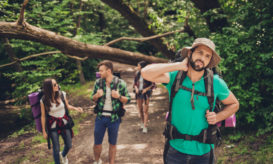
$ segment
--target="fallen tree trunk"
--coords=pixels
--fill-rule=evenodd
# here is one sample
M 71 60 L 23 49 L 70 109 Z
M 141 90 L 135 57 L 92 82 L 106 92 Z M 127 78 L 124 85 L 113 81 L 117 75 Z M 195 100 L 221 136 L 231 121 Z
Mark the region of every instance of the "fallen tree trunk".
M 90 58 L 97 58 L 106 59 L 128 64 L 135 65 L 140 61 L 144 60 L 150 63 L 161 63 L 168 61 L 165 59 L 159 58 L 151 56 L 147 56 L 142 54 L 109 47 L 105 46 L 95 45 L 88 44 L 73 40 L 69 38 L 60 35 L 48 30 L 42 29 L 24 22 L 20 25 L 15 22 L 9 23 L 11 22 L 0 22 L 0 37 L 14 38 L 18 39 L 27 40 L 38 42 L 58 49 L 63 53 L 77 56 L 82 57 L 86 56 Z

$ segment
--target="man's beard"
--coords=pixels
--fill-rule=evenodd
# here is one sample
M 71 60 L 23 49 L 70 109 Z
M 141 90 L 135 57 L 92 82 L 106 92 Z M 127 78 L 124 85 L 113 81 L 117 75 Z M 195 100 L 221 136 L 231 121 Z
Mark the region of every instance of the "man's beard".
M 206 67 L 204 67 L 204 62 L 202 60 L 198 59 L 194 62 L 192 58 L 192 57 L 191 55 L 190 60 L 189 62 L 191 66 L 195 71 L 199 72 L 203 71 Z M 198 66 L 197 67 L 196 62 L 199 62 L 197 61 L 202 62 L 203 66 L 203 67 Z

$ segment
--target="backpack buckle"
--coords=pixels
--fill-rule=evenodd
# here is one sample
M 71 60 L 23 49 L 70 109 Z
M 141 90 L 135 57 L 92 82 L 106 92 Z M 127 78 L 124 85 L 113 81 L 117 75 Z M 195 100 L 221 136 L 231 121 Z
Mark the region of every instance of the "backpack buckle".
M 203 135 L 203 141 L 201 142 L 206 143 L 207 137 L 207 129 L 205 129 Z
M 189 135 L 185 135 L 185 140 L 191 141 L 192 139 L 193 138 Z
M 171 140 L 174 139 L 173 136 L 173 130 L 174 126 L 170 125 L 170 129 L 169 134 Z

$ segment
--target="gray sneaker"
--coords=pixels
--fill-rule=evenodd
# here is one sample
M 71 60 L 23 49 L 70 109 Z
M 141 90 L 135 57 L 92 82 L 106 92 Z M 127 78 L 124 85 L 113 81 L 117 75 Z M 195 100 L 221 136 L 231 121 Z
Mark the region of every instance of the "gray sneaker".
M 140 128 L 143 129 L 144 128 L 144 124 L 142 123 L 140 123 Z
M 148 131 L 147 127 L 143 127 L 143 131 L 141 132 L 145 133 L 148 133 Z
M 60 158 L 61 163 L 64 164 L 68 164 L 68 160 L 67 155 L 64 157 L 63 158 L 62 152 L 59 152 Z
M 102 160 L 100 158 L 98 161 L 94 161 L 94 163 L 92 164 L 102 164 Z

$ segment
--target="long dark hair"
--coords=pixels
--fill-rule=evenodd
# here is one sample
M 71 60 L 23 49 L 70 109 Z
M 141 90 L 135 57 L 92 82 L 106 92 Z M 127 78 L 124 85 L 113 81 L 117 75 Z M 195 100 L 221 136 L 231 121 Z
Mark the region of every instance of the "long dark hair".
M 149 64 L 145 61 L 141 61 L 137 63 L 140 65 L 141 69 L 148 65 Z
M 45 106 L 45 108 L 48 112 L 50 111 L 51 103 L 51 101 L 52 103 L 54 99 L 58 107 L 59 103 L 60 105 L 59 101 L 57 101 L 59 98 L 59 92 L 55 92 L 54 97 L 53 99 L 52 95 L 53 97 L 53 84 L 52 82 L 53 78 L 48 78 L 44 80 L 43 85 L 43 91 L 44 95 L 43 98 L 43 102 Z

